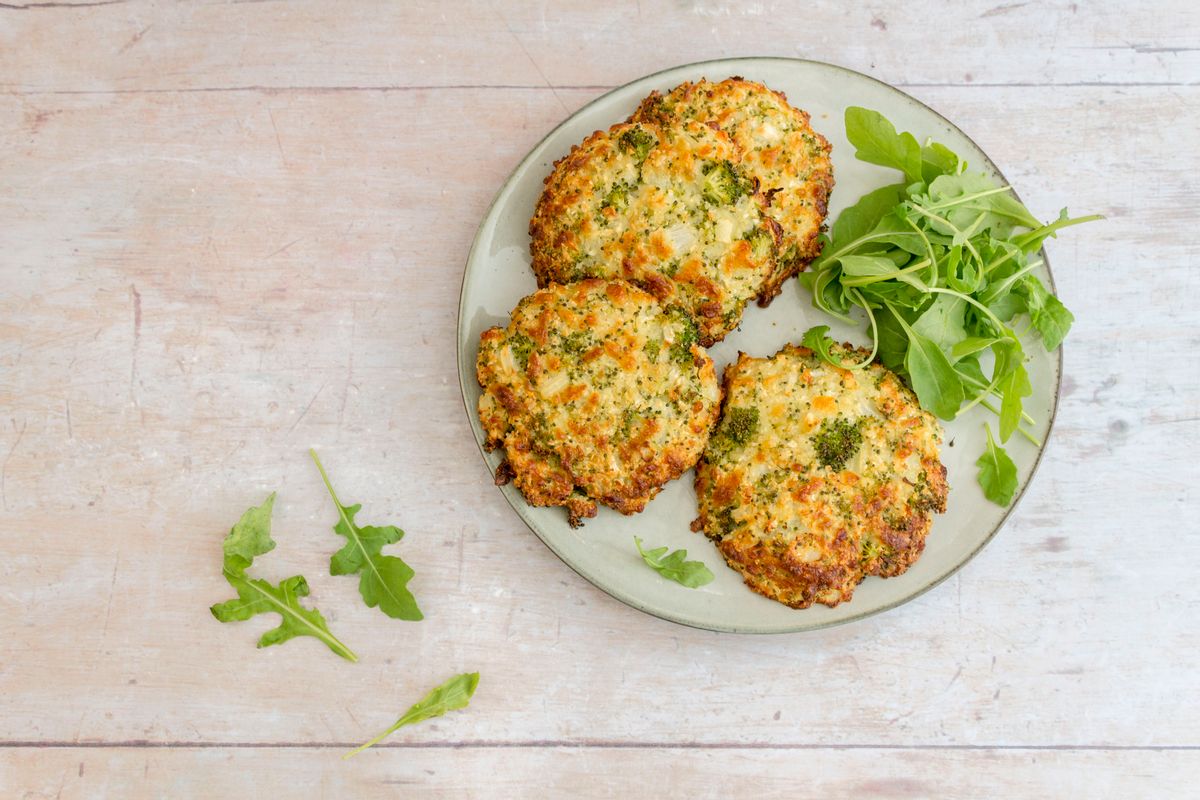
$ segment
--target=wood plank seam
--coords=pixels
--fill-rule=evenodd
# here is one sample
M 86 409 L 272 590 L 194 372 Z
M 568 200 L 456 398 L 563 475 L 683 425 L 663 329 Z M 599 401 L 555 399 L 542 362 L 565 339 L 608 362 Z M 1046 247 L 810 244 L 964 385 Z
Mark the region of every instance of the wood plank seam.
M 754 742 L 740 743 L 721 743 L 653 741 L 586 740 L 532 740 L 528 741 L 476 740 L 429 742 L 384 742 L 374 745 L 374 749 L 531 749 L 554 748 L 727 750 L 820 750 L 967 751 L 1113 751 L 1148 752 L 1171 751 L 1200 751 L 1200 745 L 1099 745 L 1077 744 L 920 744 L 854 743 L 839 744 Z M 76 742 L 68 741 L 48 742 L 26 741 L 0 742 L 0 749 L 206 749 L 347 749 L 359 746 L 362 742 L 288 742 L 154 741 L 128 740 L 108 742 Z

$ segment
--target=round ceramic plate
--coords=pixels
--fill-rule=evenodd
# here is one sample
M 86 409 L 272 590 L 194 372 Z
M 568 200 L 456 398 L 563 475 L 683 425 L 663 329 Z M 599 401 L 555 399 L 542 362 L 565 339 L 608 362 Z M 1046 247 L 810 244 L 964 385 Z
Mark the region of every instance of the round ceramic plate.
M 923 557 L 903 575 L 888 579 L 869 577 L 857 588 L 852 601 L 833 608 L 818 606 L 796 611 L 751 592 L 705 537 L 688 529 L 697 512 L 691 472 L 669 485 L 640 514 L 626 517 L 604 507 L 580 529 L 570 529 L 564 509 L 530 507 L 511 483 L 500 490 L 524 522 L 564 562 L 596 586 L 636 609 L 682 624 L 719 631 L 754 633 L 796 632 L 848 622 L 900 605 L 943 581 L 979 551 L 1001 527 L 1010 511 L 986 501 L 975 479 L 977 459 L 984 445 L 984 420 L 995 420 L 978 408 L 948 424 L 942 454 L 951 486 L 947 513 L 936 518 Z M 971 170 L 981 170 L 1006 183 L 993 163 L 963 132 L 917 100 L 868 76 L 824 63 L 776 58 L 751 58 L 713 61 L 682 66 L 642 78 L 597 98 L 554 129 L 526 156 L 500 190 L 480 226 L 466 266 L 458 322 L 458 368 L 467 412 L 480 449 L 485 438 L 476 412 L 480 391 L 474 370 L 480 334 L 489 327 L 506 325 L 517 301 L 537 288 L 530 266 L 528 223 L 551 165 L 592 132 L 626 119 L 651 90 L 666 91 L 684 81 L 742 76 L 785 93 L 792 104 L 811 113 L 811 125 L 832 143 L 835 182 L 828 221 L 866 192 L 896 180 L 897 172 L 859 162 L 845 137 L 843 116 L 846 106 L 857 105 L 880 111 L 901 130 L 940 141 L 968 161 Z M 862 343 L 869 337 L 865 330 L 844 325 L 813 308 L 807 291 L 791 279 L 768 309 L 748 305 L 741 327 L 709 351 L 719 372 L 742 350 L 754 356 L 770 356 L 787 342 L 797 342 L 811 325 L 830 324 L 834 338 Z M 1046 442 L 1056 407 L 1062 355 L 1031 346 L 1027 366 L 1034 390 L 1025 407 L 1036 421 L 1031 432 Z M 717 577 L 703 588 L 689 589 L 663 578 L 642 563 L 633 543 L 636 534 L 650 547 L 686 548 L 689 559 L 703 560 Z M 1015 436 L 1006 447 L 1017 466 L 1023 492 L 1038 464 L 1040 450 Z M 500 451 L 483 454 L 489 470 L 495 471 L 503 455 Z M 1051 286 L 1048 270 L 1040 276 Z

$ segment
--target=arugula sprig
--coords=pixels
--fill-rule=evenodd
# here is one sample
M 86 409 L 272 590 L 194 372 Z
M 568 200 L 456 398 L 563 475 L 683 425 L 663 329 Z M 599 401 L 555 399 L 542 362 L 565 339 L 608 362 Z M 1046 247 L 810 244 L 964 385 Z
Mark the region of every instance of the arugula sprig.
M 1072 325 L 1073 315 L 1041 282 L 1035 273 L 1044 262 L 1035 256 L 1045 240 L 1064 228 L 1102 218 L 1098 215 L 1070 218 L 1064 208 L 1057 220 L 1043 225 L 1010 191 L 983 174 L 967 172 L 967 164 L 945 146 L 931 141 L 921 145 L 911 133 L 899 131 L 878 112 L 851 106 L 845 113 L 846 134 L 860 160 L 899 170 L 905 180 L 868 192 L 839 215 L 824 243 L 823 255 L 800 278 L 818 309 L 852 323 L 851 309 L 860 308 L 868 318 L 872 340 L 871 355 L 857 363 L 845 363 L 832 354 L 825 325 L 808 330 L 803 342 L 824 360 L 846 369 L 861 369 L 877 357 L 911 385 L 922 407 L 949 421 L 977 404 L 999 416 L 999 439 L 1006 443 L 1015 431 L 1036 444 L 1037 440 L 1021 424 L 1033 422 L 1022 403 L 1033 391 L 1024 363 L 1027 344 L 1011 323 L 1024 314 L 1047 352 L 1058 348 Z M 992 502 L 1007 506 L 1015 491 L 1015 467 L 1013 491 L 1006 491 L 1007 481 L 980 481 Z M 1013 464 L 988 431 L 991 471 L 1006 478 L 1000 457 Z M 991 375 L 984 374 L 981 355 L 991 352 Z
M 381 741 L 399 728 L 424 721 L 467 706 L 477 687 L 479 680 L 479 672 L 459 674 L 434 689 L 421 700 L 408 709 L 391 727 L 354 750 L 344 755 L 343 759 L 349 758 Z
M 339 519 L 333 530 L 349 541 L 331 557 L 330 570 L 332 575 L 360 575 L 359 593 L 368 607 L 378 607 L 389 617 L 413 621 L 423 620 L 423 615 L 407 585 L 414 575 L 414 570 L 399 557 L 381 554 L 382 547 L 400 541 L 405 532 L 396 526 L 360 526 L 353 520 L 362 505 L 345 506 L 341 503 L 334 490 L 315 450 L 310 449 L 310 454 L 339 513 Z
M 224 561 L 222 573 L 239 597 L 211 606 L 211 613 L 220 622 L 243 621 L 262 613 L 278 613 L 282 619 L 279 626 L 264 633 L 258 643 L 259 648 L 282 643 L 298 636 L 312 636 L 322 641 L 335 653 L 352 662 L 357 662 L 357 656 L 331 633 L 325 620 L 318 610 L 305 608 L 298 599 L 309 595 L 309 588 L 305 578 L 299 575 L 287 578 L 275 586 L 264 580 L 252 578 L 245 573 L 256 557 L 275 549 L 275 544 L 270 535 L 270 521 L 276 494 L 272 493 L 262 505 L 249 508 L 234 526 L 223 542 Z
M 1016 467 L 1006 452 L 995 443 L 989 426 L 985 425 L 987 441 L 985 450 L 975 464 L 979 467 L 978 480 L 989 500 L 1003 506 L 1009 505 L 1015 493 L 1018 482 Z
M 715 576 L 702 561 L 686 561 L 687 550 L 676 550 L 667 555 L 668 548 L 664 546 L 647 550 L 643 550 L 641 538 L 635 536 L 634 540 L 638 551 L 645 563 L 664 577 L 689 588 L 697 588 L 713 581 Z

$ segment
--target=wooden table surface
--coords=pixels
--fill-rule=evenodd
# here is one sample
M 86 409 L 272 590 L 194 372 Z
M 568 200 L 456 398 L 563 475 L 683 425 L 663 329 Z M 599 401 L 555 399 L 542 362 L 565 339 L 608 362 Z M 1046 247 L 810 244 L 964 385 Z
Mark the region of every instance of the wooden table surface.
M 547 4 L 269 2 L 0 2 L 0 798 L 525 796 L 1164 797 L 1194 793 L 1200 770 L 1198 453 L 1200 449 L 1200 191 L 1200 7 L 1193 3 L 876 2 L 866 6 L 710 0 Z M 1102 212 L 1108 221 L 1068 232 L 1048 245 L 1061 295 L 1079 319 L 1067 343 L 1059 420 L 1039 476 L 1003 532 L 953 579 L 902 608 L 855 624 L 805 635 L 746 637 L 689 630 L 630 610 L 576 576 L 527 530 L 491 484 L 463 413 L 455 371 L 456 307 L 463 266 L 477 224 L 505 176 L 550 127 L 606 89 L 677 63 L 734 55 L 791 55 L 847 65 L 904 89 L 956 122 L 997 161 L 1039 215 Z M 259 565 L 273 580 L 302 571 L 333 628 L 362 658 L 349 665 L 310 638 L 256 651 L 266 619 L 221 626 L 207 608 L 231 594 L 220 573 L 221 538 L 242 511 L 276 489 L 276 550 Z M 364 503 L 363 521 L 399 523 L 426 621 L 391 621 L 359 603 L 354 580 L 328 576 L 332 513 L 305 449 L 319 447 L 343 497 Z M 342 751 L 386 726 L 436 682 L 468 669 L 483 673 L 470 709 L 399 732 L 384 745 L 344 763 Z

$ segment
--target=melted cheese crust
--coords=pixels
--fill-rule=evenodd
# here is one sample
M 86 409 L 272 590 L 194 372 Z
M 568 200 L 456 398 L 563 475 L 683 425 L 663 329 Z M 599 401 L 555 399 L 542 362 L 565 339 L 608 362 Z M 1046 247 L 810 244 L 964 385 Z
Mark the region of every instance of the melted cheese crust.
M 567 507 L 573 525 L 596 514 L 597 501 L 626 514 L 640 512 L 661 487 L 690 469 L 700 457 L 718 414 L 721 392 L 712 360 L 695 342 L 694 324 L 681 309 L 664 309 L 651 295 L 625 282 L 591 279 L 567 285 L 551 284 L 520 301 L 507 328 L 493 327 L 482 334 L 477 360 L 477 377 L 484 391 L 477 406 L 489 449 L 503 446 L 507 459 L 496 480 L 512 477 L 531 505 Z
M 747 301 L 759 295 L 774 275 L 778 233 L 751 192 L 753 183 L 741 173 L 739 152 L 727 136 L 707 125 L 692 122 L 667 126 L 625 123 L 594 133 L 554 165 L 530 224 L 532 265 L 540 286 L 590 277 L 623 278 L 646 289 L 664 303 L 684 307 L 698 322 L 702 345 L 712 344 L 737 327 Z M 728 167 L 744 188 L 732 203 L 711 200 L 711 171 Z M 623 135 L 647 137 L 648 151 L 643 153 L 629 146 Z
M 665 125 L 673 121 L 697 121 L 715 125 L 730 136 L 740 151 L 744 170 L 759 182 L 758 194 L 768 214 L 782 227 L 783 237 L 776 268 L 758 300 L 764 306 L 779 292 L 782 282 L 803 269 L 822 251 L 818 237 L 827 213 L 827 201 L 834 184 L 829 142 L 811 128 L 809 114 L 790 105 L 785 95 L 760 84 L 736 77 L 716 83 L 703 80 L 678 86 L 665 95 L 651 93 L 631 119 Z
M 711 439 L 695 476 L 700 516 L 692 526 L 713 539 L 728 562 L 753 590 L 792 607 L 803 608 L 817 602 L 832 606 L 851 599 L 856 586 L 866 575 L 893 576 L 902 573 L 921 555 L 933 512 L 944 512 L 948 487 L 938 452 L 943 430 L 935 417 L 920 408 L 915 397 L 896 375 L 877 363 L 855 373 L 826 364 L 806 348 L 789 345 L 769 359 L 743 355 L 726 369 L 723 420 Z M 841 467 L 822 465 L 822 435 L 835 423 L 854 427 L 862 444 L 839 451 L 851 454 Z M 726 434 L 726 421 L 739 416 L 756 422 L 741 429 L 740 442 Z M 867 352 L 837 348 L 841 359 L 863 359 Z

